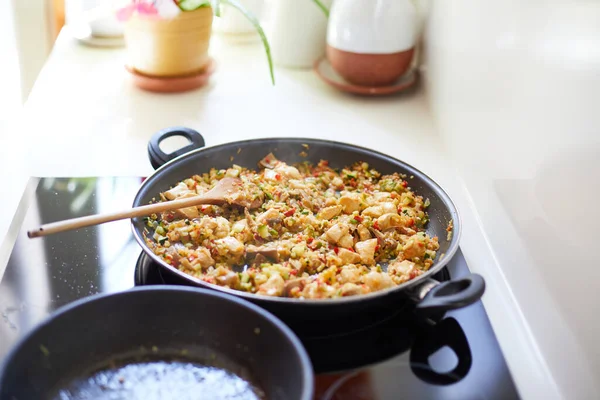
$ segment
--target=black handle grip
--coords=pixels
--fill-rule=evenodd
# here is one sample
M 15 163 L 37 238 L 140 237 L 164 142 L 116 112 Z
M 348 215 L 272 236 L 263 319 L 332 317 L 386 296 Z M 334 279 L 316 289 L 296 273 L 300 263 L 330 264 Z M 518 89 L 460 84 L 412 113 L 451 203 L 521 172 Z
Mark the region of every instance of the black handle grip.
M 151 164 L 155 170 L 157 169 L 169 161 L 181 155 L 196 149 L 204 147 L 205 143 L 204 139 L 200 133 L 192 129 L 184 127 L 172 127 L 161 130 L 153 135 L 148 144 L 148 153 Z M 191 143 L 171 153 L 167 154 L 162 151 L 159 144 L 165 139 L 174 136 L 179 136 L 187 138 Z
M 444 282 L 432 288 L 427 294 L 416 306 L 417 311 L 438 312 L 451 310 L 461 308 L 472 304 L 478 301 L 482 296 L 485 290 L 485 281 L 482 276 L 475 274 L 470 274 L 461 279 Z
M 416 340 L 410 352 L 410 363 L 413 373 L 422 380 L 428 383 L 438 385 L 448 385 L 459 382 L 468 374 L 472 365 L 472 356 L 468 341 L 462 328 L 454 318 L 446 318 L 436 325 L 429 327 L 416 335 Z M 448 347 L 454 354 L 454 357 L 447 353 L 441 353 L 438 358 L 430 357 L 444 347 Z M 451 370 L 442 371 L 450 363 L 456 359 L 456 364 Z

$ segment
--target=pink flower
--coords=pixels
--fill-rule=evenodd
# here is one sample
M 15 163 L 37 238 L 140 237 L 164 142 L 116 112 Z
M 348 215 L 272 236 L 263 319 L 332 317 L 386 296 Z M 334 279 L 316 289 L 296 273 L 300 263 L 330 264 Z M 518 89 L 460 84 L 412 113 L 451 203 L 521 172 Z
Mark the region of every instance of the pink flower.
M 132 16 L 134 12 L 144 15 L 157 15 L 158 11 L 152 3 L 138 2 L 134 2 L 134 3 L 122 8 L 117 11 L 116 16 L 119 21 L 126 21 Z
M 157 15 L 158 11 L 153 4 L 149 3 L 139 3 L 137 6 L 137 12 L 141 14 L 148 15 Z
M 132 5 L 127 6 L 117 10 L 116 16 L 119 21 L 127 21 L 132 15 L 136 8 L 136 4 L 132 4 Z

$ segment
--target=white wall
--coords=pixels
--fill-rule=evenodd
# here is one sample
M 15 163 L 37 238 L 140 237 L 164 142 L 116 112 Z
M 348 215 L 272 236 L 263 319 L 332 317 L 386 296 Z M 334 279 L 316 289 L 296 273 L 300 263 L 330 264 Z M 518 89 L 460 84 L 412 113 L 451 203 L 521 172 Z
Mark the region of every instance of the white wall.
M 21 100 L 21 91 L 19 65 L 16 41 L 14 31 L 11 2 L 6 1 L 0 1 L 0 127 L 10 115 L 14 114 L 15 109 L 19 107 Z
M 53 42 L 51 33 L 52 31 L 50 14 L 52 3 L 50 0 L 0 0 L 3 2 L 12 4 L 14 30 L 18 53 L 20 72 L 21 95 L 24 101 L 29 94 L 45 61 L 51 50 Z
M 470 241 L 469 230 L 474 233 L 478 222 L 501 272 L 498 276 L 508 283 L 544 359 L 562 395 L 570 399 L 596 398 L 600 371 L 600 264 L 597 257 L 600 189 L 600 3 L 591 1 L 455 0 L 433 0 L 427 30 L 426 66 L 429 95 L 440 132 L 458 166 L 476 215 L 463 238 Z M 507 344 L 520 338 L 502 338 Z

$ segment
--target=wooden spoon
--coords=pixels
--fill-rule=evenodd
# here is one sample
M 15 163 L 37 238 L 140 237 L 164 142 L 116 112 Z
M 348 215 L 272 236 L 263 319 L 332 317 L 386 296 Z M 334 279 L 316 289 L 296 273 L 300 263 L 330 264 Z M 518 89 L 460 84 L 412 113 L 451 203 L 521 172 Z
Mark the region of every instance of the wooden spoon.
M 222 205 L 226 203 L 252 209 L 260 207 L 264 199 L 261 196 L 251 200 L 244 191 L 244 186 L 241 180 L 237 178 L 226 177 L 221 180 L 210 190 L 202 195 L 131 208 L 131 209 L 110 213 L 75 218 L 43 225 L 37 229 L 28 231 L 27 234 L 29 238 L 39 237 L 61 232 L 104 223 L 124 219 L 136 217 L 147 216 L 156 213 L 206 204 L 215 205 Z M 258 191 L 261 195 L 263 191 Z

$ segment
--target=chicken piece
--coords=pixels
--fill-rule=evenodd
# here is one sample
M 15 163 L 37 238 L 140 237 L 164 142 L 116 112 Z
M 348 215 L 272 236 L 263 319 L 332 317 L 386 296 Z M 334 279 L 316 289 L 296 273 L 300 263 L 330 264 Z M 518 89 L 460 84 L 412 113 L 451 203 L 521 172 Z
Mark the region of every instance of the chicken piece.
M 360 223 L 357 227 L 357 231 L 359 236 L 360 241 L 364 241 L 371 238 L 372 237 L 370 232 L 368 228 L 361 224 Z
M 204 231 L 209 230 L 213 230 L 217 228 L 217 224 L 216 219 L 208 216 L 203 216 L 200 220 L 195 222 L 199 222 L 199 225 L 200 229 Z
M 337 198 L 333 197 L 327 197 L 325 200 L 324 206 L 328 207 L 333 206 L 335 206 L 337 203 Z M 343 207 L 342 208 L 343 210 Z
M 354 244 L 354 238 L 351 234 L 347 233 L 338 240 L 338 245 L 343 248 L 352 248 Z
M 259 161 L 259 165 L 260 165 L 266 168 L 274 168 L 279 162 L 279 160 L 275 157 L 273 153 L 269 153 L 269 154 Z
M 378 239 L 371 239 L 356 243 L 355 248 L 358 254 L 360 255 L 362 264 L 371 265 L 375 264 L 374 256 L 376 247 L 378 243 Z
M 216 224 L 216 228 L 214 230 L 214 235 L 218 238 L 223 238 L 227 236 L 228 236 L 230 229 L 230 222 L 226 219 L 220 216 L 215 219 Z
M 339 272 L 339 277 L 340 283 L 356 283 L 360 281 L 361 275 L 360 270 L 357 266 L 353 265 L 349 265 L 342 268 L 340 274 Z
M 363 289 L 359 286 L 353 283 L 345 283 L 341 288 L 341 295 L 344 297 L 350 296 L 359 295 L 363 293 Z
M 259 286 L 257 293 L 258 294 L 270 296 L 281 296 L 283 293 L 285 282 L 283 278 L 277 273 L 274 273 L 266 282 Z
M 336 188 L 343 188 L 344 186 L 343 180 L 340 177 L 336 176 L 331 181 L 331 186 L 335 187 Z
M 395 204 L 391 202 L 384 202 L 379 204 L 382 207 L 383 213 L 384 214 L 390 213 L 395 214 L 397 214 L 397 208 Z
M 341 260 L 342 261 L 342 265 L 353 264 L 361 262 L 361 259 L 360 255 L 352 251 L 348 250 L 344 248 L 340 248 L 338 251 L 338 256 Z
M 290 266 L 293 267 L 291 268 L 297 271 L 296 275 L 299 276 L 304 272 L 305 266 L 300 260 L 289 259 Z
M 288 165 L 284 163 L 281 163 L 276 166 L 275 165 L 274 171 L 279 174 L 283 177 L 287 179 L 300 179 L 303 177 L 302 176 L 298 170 L 298 169 L 292 166 Z
M 290 179 L 288 182 L 289 186 L 293 189 L 306 189 L 307 187 L 305 183 L 301 180 L 294 179 Z
M 189 208 L 184 208 L 176 210 L 174 210 L 175 212 L 175 218 L 192 219 L 197 217 L 200 215 L 197 208 L 195 207 L 187 207 Z
M 187 185 L 183 182 L 180 182 L 178 185 L 169 190 L 163 193 L 168 200 L 173 200 L 177 198 L 181 197 L 186 194 L 190 194 L 195 195 L 197 194 L 189 189 Z
M 174 266 L 174 267 L 178 267 L 180 263 L 180 256 L 178 251 L 179 243 L 174 243 L 176 244 L 171 246 L 166 249 L 166 253 L 170 255 L 171 256 L 171 260 L 170 264 Z
M 360 210 L 360 193 L 349 193 L 339 198 L 338 202 L 343 208 L 343 213 L 350 214 L 356 211 Z
M 381 290 L 395 286 L 394 282 L 391 278 L 387 273 L 383 273 L 372 271 L 364 275 L 364 283 L 372 292 Z
M 402 218 L 398 214 L 394 213 L 388 213 L 380 216 L 377 220 L 377 225 L 380 231 L 384 231 L 391 228 L 402 227 Z
M 283 294 L 286 297 L 296 297 L 295 294 L 297 294 L 302 291 L 306 283 L 306 279 L 304 278 L 297 278 L 299 279 L 295 279 L 287 281 L 284 285 Z
M 225 254 L 230 255 L 234 257 L 238 257 L 244 254 L 244 245 L 240 241 L 233 237 L 228 236 L 221 239 L 216 240 L 215 243 L 222 246 L 225 250 Z
M 237 288 L 239 284 L 239 278 L 238 274 L 223 267 L 219 267 L 215 270 L 217 274 L 215 278 L 217 282 L 220 286 L 225 286 L 229 287 L 233 289 Z
M 322 209 L 321 209 L 317 215 L 317 218 L 325 220 L 329 220 L 339 215 L 341 212 L 343 208 L 341 205 L 335 205 L 333 206 L 326 207 Z
M 240 173 L 240 169 L 236 168 L 228 168 L 226 171 L 225 175 L 226 177 L 230 177 L 237 178 L 238 177 Z
M 301 293 L 302 297 L 309 299 L 323 298 L 332 297 L 335 293 L 336 289 L 330 285 L 325 284 L 318 281 L 313 281 L 305 286 Z
M 400 261 L 391 262 L 388 266 L 388 273 L 399 277 L 408 275 L 416 268 L 415 263 L 407 260 Z
M 224 196 L 227 203 L 231 204 L 235 204 L 246 207 L 251 207 L 251 208 L 260 206 L 264 200 L 264 192 L 260 189 L 254 184 L 250 182 L 244 182 L 240 189 L 241 190 L 228 191 Z
M 246 248 L 246 255 L 249 260 L 259 255 L 261 255 L 266 258 L 276 262 L 280 261 L 279 260 L 279 255 L 277 247 L 273 246 L 261 246 L 248 245 Z
M 279 181 L 281 179 L 281 175 L 279 173 L 272 169 L 266 169 L 264 172 L 264 176 L 265 180 L 275 182 Z
M 418 239 L 417 234 L 408 240 L 404 246 L 403 251 L 404 257 L 407 259 L 413 259 L 417 258 L 422 259 L 425 254 L 426 246 L 423 240 Z
M 376 218 L 381 216 L 384 212 L 382 207 L 379 205 L 375 206 L 373 206 L 369 207 L 362 211 L 362 215 L 364 216 L 368 216 Z
M 349 230 L 348 224 L 337 223 L 330 228 L 325 232 L 324 237 L 327 241 L 333 244 L 337 244 L 339 240 L 343 237 L 348 234 Z
M 215 261 L 212 257 L 209 250 L 203 247 L 200 247 L 196 252 L 197 257 L 196 258 L 194 264 L 198 264 L 204 270 L 208 269 L 210 267 L 215 265 Z
M 272 208 L 260 214 L 256 219 L 256 223 L 257 222 L 261 224 L 265 224 L 270 220 L 281 220 L 282 218 L 282 214 L 277 210 L 273 208 Z
M 373 199 L 377 202 L 381 202 L 391 198 L 391 193 L 387 192 L 377 192 L 373 194 Z
M 240 233 L 244 231 L 248 226 L 248 223 L 246 219 L 241 219 L 243 220 L 239 220 L 234 223 L 231 229 L 232 233 Z

